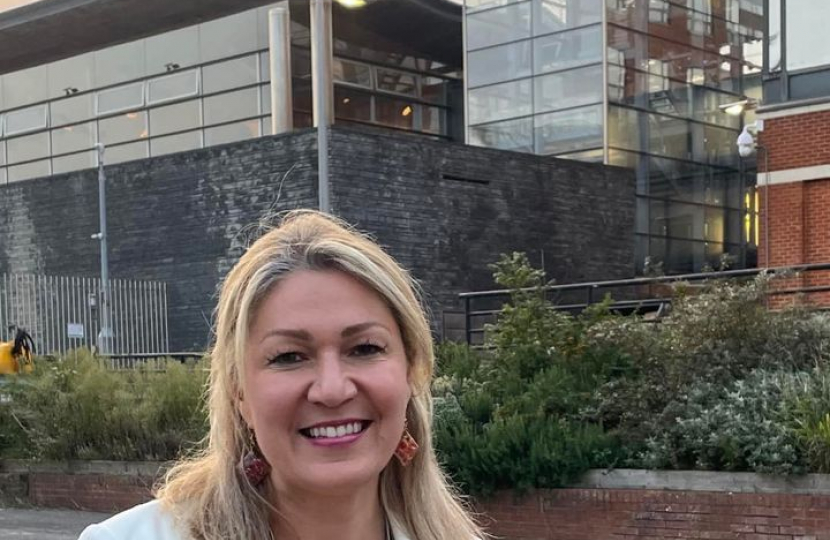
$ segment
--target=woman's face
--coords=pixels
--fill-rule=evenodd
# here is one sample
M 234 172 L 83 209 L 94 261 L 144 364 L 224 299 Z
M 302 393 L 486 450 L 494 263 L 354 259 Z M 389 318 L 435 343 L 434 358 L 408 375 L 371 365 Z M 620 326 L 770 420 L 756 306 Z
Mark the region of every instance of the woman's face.
M 276 490 L 297 490 L 330 494 L 355 489 L 376 481 L 393 454 L 403 432 L 406 407 L 410 396 L 407 361 L 400 331 L 392 313 L 378 294 L 357 280 L 341 272 L 303 270 L 290 274 L 268 293 L 253 317 L 244 364 L 245 375 L 240 410 L 243 417 L 254 430 L 262 453 L 272 467 L 271 478 Z

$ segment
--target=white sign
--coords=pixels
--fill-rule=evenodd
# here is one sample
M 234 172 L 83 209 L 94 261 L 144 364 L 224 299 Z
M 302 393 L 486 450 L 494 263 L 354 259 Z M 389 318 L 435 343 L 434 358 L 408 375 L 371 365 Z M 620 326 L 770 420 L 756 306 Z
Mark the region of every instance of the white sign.
M 84 325 L 79 323 L 67 323 L 67 334 L 68 338 L 73 339 L 84 339 Z

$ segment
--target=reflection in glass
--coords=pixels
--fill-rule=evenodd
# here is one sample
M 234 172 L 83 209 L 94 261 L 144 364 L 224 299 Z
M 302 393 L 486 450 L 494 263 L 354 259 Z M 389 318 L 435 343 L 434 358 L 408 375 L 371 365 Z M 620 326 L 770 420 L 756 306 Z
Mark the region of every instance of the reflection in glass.
M 525 152 L 533 152 L 533 123 L 532 118 L 523 118 L 473 127 L 469 128 L 469 139 L 471 145 Z
M 107 147 L 105 159 L 107 164 L 114 164 L 149 157 L 149 145 L 148 141 L 138 141 L 138 142 L 116 145 Z
M 332 75 L 335 82 L 355 85 L 371 89 L 372 85 L 371 67 L 367 65 L 336 58 L 332 60 Z
M 535 150 L 536 154 L 553 154 L 600 146 L 603 142 L 602 123 L 602 105 L 598 105 L 589 107 L 539 115 L 534 118 Z
M 199 130 L 190 132 L 152 139 L 150 148 L 152 156 L 158 156 L 173 153 L 187 151 L 197 149 L 202 147 L 202 138 Z
M 224 125 L 205 129 L 205 145 L 208 146 L 235 142 L 254 138 L 259 136 L 259 120 L 249 120 L 247 121 Z
M 205 125 L 209 125 L 236 120 L 253 117 L 258 115 L 258 91 L 255 87 L 246 89 L 204 98 L 204 103 Z
M 558 154 L 555 157 L 559 158 L 592 163 L 602 163 L 604 159 L 604 152 L 602 148 L 594 149 L 576 152 L 573 152 Z
M 471 52 L 468 56 L 468 85 L 472 87 L 519 78 L 531 76 L 531 42 L 523 41 Z
M 100 91 L 97 95 L 96 106 L 97 114 L 102 115 L 132 109 L 139 108 L 144 105 L 144 83 L 138 82 L 115 88 Z
M 187 102 L 179 103 L 153 109 L 150 110 L 150 135 L 155 136 L 198 127 L 201 125 L 201 117 L 200 104 L 199 100 L 193 100 Z M 205 107 L 207 111 L 207 99 L 206 99 Z
M 467 20 L 467 41 L 468 49 L 472 50 L 529 37 L 531 33 L 530 24 L 531 5 L 529 0 L 521 3 L 513 4 L 498 8 L 468 15 Z
M 257 15 L 255 9 L 228 16 L 203 23 L 199 26 L 200 62 L 207 62 L 257 50 Z
M 79 124 L 59 128 L 51 130 L 52 136 L 52 154 L 60 154 L 84 150 L 92 148 L 95 143 L 94 128 L 94 123 Z
M 601 64 L 589 67 L 554 73 L 535 78 L 534 109 L 536 113 L 562 109 L 588 104 L 601 102 L 603 98 L 603 77 Z
M 85 95 L 53 101 L 50 106 L 52 119 L 51 126 L 55 127 L 70 123 L 76 122 L 93 118 L 94 114 L 93 104 L 94 104 L 93 94 L 87 94 Z
M 620 149 L 639 150 L 644 146 L 641 140 L 640 132 L 646 133 L 648 128 L 646 119 L 639 116 L 637 111 L 630 109 L 609 105 L 608 124 L 608 141 L 609 147 Z M 622 165 L 622 163 L 615 163 L 613 159 L 616 154 L 612 152 L 611 164 L 617 164 Z
M 375 99 L 375 122 L 381 125 L 395 128 L 420 131 L 421 127 L 420 114 L 420 106 L 404 101 L 377 96 Z
M 598 62 L 602 61 L 602 42 L 601 25 L 590 27 L 537 38 L 533 42 L 534 49 L 533 54 L 536 74 Z
M 12 138 L 7 140 L 7 153 L 8 163 L 16 163 L 46 157 L 50 155 L 49 132 L 42 132 L 31 135 Z
M 768 58 L 769 72 L 773 73 L 781 70 L 782 31 L 781 16 L 781 0 L 772 0 L 768 2 L 768 26 L 769 30 L 767 54 Z
M 58 174 L 95 167 L 97 165 L 96 160 L 96 151 L 88 151 L 70 155 L 53 158 L 52 163 L 52 174 Z
M 334 102 L 335 106 L 335 117 L 339 119 L 352 120 L 366 122 L 372 122 L 372 101 L 371 96 L 367 93 L 353 90 L 343 87 L 336 86 Z
M 6 161 L 6 145 L 5 141 L 1 140 L 0 141 L 0 165 L 5 165 Z
M 43 104 L 6 113 L 5 118 L 5 135 L 8 136 L 45 128 L 47 124 L 47 105 Z
M 412 74 L 392 70 L 377 68 L 377 89 L 383 91 L 412 96 L 417 96 L 417 86 L 416 77 Z
M 18 165 L 12 165 L 7 168 L 7 177 L 9 183 L 36 178 L 49 176 L 51 173 L 49 160 L 45 159 L 40 161 Z
M 493 121 L 530 114 L 532 110 L 531 96 L 532 92 L 531 79 L 527 79 L 470 90 L 468 94 L 469 108 L 469 124 L 475 124 Z
M 147 100 L 148 104 L 153 104 L 194 95 L 198 93 L 198 70 L 191 70 L 189 71 L 179 72 L 149 80 L 147 84 L 148 88 L 148 95 Z
M 504 5 L 517 2 L 523 0 L 465 0 L 466 9 L 470 12 L 473 12 L 474 10 L 485 9 Z
M 257 58 L 255 55 L 235 59 L 203 67 L 203 91 L 206 93 L 212 93 L 226 90 L 255 83 L 257 82 Z
M 602 0 L 533 0 L 533 6 L 534 10 L 533 19 L 534 35 L 539 35 L 590 24 L 601 22 L 603 5 Z
M 110 118 L 99 120 L 99 141 L 107 145 L 148 137 L 147 118 L 146 110 L 138 112 L 133 112 Z M 109 161 L 110 150 L 108 147 L 107 154 Z

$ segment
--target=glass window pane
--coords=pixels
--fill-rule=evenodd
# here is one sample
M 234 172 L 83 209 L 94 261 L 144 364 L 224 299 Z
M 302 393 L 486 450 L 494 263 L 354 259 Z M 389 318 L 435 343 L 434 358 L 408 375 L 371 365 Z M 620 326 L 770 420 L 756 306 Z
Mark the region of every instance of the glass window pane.
M 194 131 L 185 133 L 158 138 L 150 140 L 151 146 L 151 155 L 156 156 L 202 148 L 200 131 Z
M 200 120 L 201 116 L 199 99 L 156 108 L 150 110 L 150 122 L 151 136 L 156 136 L 189 129 L 199 127 L 201 124 Z
M 774 73 L 780 71 L 781 67 L 781 61 L 782 39 L 781 32 L 782 28 L 781 21 L 781 4 L 780 0 L 773 0 L 768 3 L 769 14 L 768 25 L 769 30 L 767 54 L 768 58 L 769 72 Z
M 467 74 L 469 87 L 473 87 L 531 76 L 531 45 L 529 41 L 522 41 L 472 52 L 468 54 Z
M 533 41 L 534 50 L 533 54 L 536 74 L 598 62 L 602 61 L 602 35 L 600 26 L 593 26 L 583 29 L 575 30 L 538 38 Z
M 44 128 L 47 126 L 47 104 L 35 106 L 6 113 L 5 118 L 5 134 L 8 136 Z
M 62 97 L 78 91 L 87 91 L 94 88 L 93 74 L 94 70 L 94 57 L 92 53 L 87 53 L 51 63 L 47 65 L 50 89 L 49 94 L 51 98 Z
M 375 122 L 378 124 L 401 129 L 412 130 L 420 130 L 420 108 L 416 105 L 405 101 L 376 96 L 375 101 L 376 112 L 375 113 Z
M 372 106 L 371 97 L 368 93 L 356 91 L 343 87 L 335 87 L 335 119 L 353 120 L 365 122 L 370 122 L 372 119 Z
M 259 136 L 259 120 L 248 120 L 250 121 L 241 122 L 205 129 L 205 146 L 217 145 L 250 139 Z
M 50 154 L 49 143 L 49 132 L 43 132 L 35 134 L 21 137 L 12 138 L 7 140 L 8 160 L 9 163 L 14 163 L 46 157 Z
M 532 109 L 531 92 L 531 79 L 522 80 L 470 90 L 468 99 L 469 105 L 469 124 L 475 124 L 493 121 L 531 114 Z
M 830 64 L 830 51 L 826 45 L 826 38 L 825 34 L 827 23 L 830 18 L 830 2 L 814 0 L 812 1 L 790 2 L 786 4 L 786 41 L 785 45 L 787 70 L 794 70 L 802 69 Z
M 609 146 L 613 148 L 635 150 L 639 150 L 646 146 L 641 139 L 641 133 L 646 134 L 648 130 L 647 118 L 643 115 L 638 115 L 637 111 L 631 109 L 613 106 L 609 106 L 609 113 L 608 117 L 609 127 Z M 611 152 L 611 156 L 617 155 Z
M 478 10 L 490 8 L 498 6 L 506 5 L 511 3 L 515 3 L 522 0 L 465 0 L 465 4 L 468 11 L 471 12 Z
M 107 145 L 148 137 L 147 120 L 146 111 L 133 112 L 110 118 L 99 120 L 99 141 Z M 107 151 L 109 156 L 109 148 Z
M 18 107 L 45 100 L 49 98 L 48 91 L 49 93 L 47 66 L 43 65 L 11 73 L 6 74 L 2 76 L 3 94 L 6 109 Z
M 201 57 L 201 62 L 208 62 L 248 52 L 254 52 L 257 48 L 257 23 L 256 8 L 230 16 L 203 23 L 199 25 Z
M 468 51 L 489 46 L 522 39 L 530 36 L 530 2 L 524 2 L 494 9 L 471 14 L 467 16 L 467 39 Z
M 602 105 L 539 115 L 534 118 L 535 150 L 536 154 L 549 154 L 600 146 L 603 142 L 602 123 Z
M 5 165 L 6 163 L 6 145 L 5 141 L 1 140 L 0 141 L 0 165 Z
M 247 89 L 205 98 L 204 103 L 205 125 L 210 125 L 223 122 L 253 117 L 258 115 L 258 92 L 256 88 Z
M 538 35 L 586 25 L 601 22 L 603 5 L 602 0 L 533 0 L 534 8 L 534 35 Z
M 268 52 L 264 52 L 259 54 L 260 81 L 265 82 L 270 81 L 270 57 Z
M 4 167 L 0 167 L 0 185 L 6 185 L 8 181 L 7 178 L 7 169 Z
M 385 91 L 414 97 L 417 96 L 417 84 L 415 75 L 402 72 L 377 68 L 377 89 Z
M 596 149 L 560 154 L 555 155 L 557 158 L 574 160 L 578 161 L 594 163 L 602 163 L 604 158 L 604 151 L 600 148 Z
M 257 56 L 248 56 L 228 61 L 210 65 L 203 67 L 203 91 L 206 93 L 212 93 L 226 90 L 255 83 L 257 82 Z
M 149 37 L 145 40 L 146 62 L 145 72 L 148 76 L 166 72 L 173 63 L 181 68 L 185 68 L 199 63 L 198 26 L 193 26 Z
M 105 48 L 94 53 L 95 73 L 95 87 L 101 87 L 142 78 L 146 75 L 145 68 L 145 53 L 144 40 L 138 40 L 132 42 Z
M 54 127 L 85 120 L 90 119 L 94 117 L 94 94 L 87 94 L 85 95 L 53 101 L 50 106 L 52 119 L 51 126 Z
M 600 102 L 603 98 L 603 82 L 602 65 L 549 74 L 535 78 L 534 112 L 544 112 Z
M 52 163 L 53 174 L 58 174 L 95 167 L 97 165 L 96 160 L 96 151 L 88 151 L 66 156 L 53 158 Z
M 120 111 L 142 107 L 144 104 L 144 83 L 140 82 L 101 91 L 97 93 L 96 110 L 98 115 L 102 115 Z
M 194 95 L 198 93 L 198 70 L 191 70 L 161 77 L 148 81 L 148 96 L 147 100 L 148 104 L 153 104 Z
M 513 120 L 472 127 L 469 130 L 470 145 L 480 146 L 532 153 L 533 149 L 533 118 L 524 118 L 523 119 Z
M 271 94 L 270 85 L 266 85 L 260 88 L 260 93 L 261 113 L 264 115 L 270 115 L 272 111 L 271 106 Z M 335 86 L 335 93 L 337 91 Z M 268 121 L 270 124 L 270 117 Z
M 342 83 L 351 84 L 368 88 L 372 88 L 371 68 L 367 65 L 336 58 L 334 58 L 332 64 L 332 75 L 335 82 Z
M 9 183 L 36 178 L 45 177 L 50 175 L 50 164 L 48 159 L 40 161 L 8 167 L 7 172 Z
M 149 157 L 149 146 L 148 141 L 141 141 L 137 142 L 106 147 L 105 160 L 107 164 L 114 164 Z
M 94 130 L 94 123 L 79 124 L 59 128 L 52 130 L 52 154 L 61 154 L 80 150 L 91 149 L 95 143 Z

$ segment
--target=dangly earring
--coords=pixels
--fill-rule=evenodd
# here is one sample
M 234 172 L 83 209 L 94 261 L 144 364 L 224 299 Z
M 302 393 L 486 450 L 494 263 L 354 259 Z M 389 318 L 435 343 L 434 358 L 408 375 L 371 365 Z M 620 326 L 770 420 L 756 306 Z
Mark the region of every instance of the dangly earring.
M 254 487 L 258 487 L 270 473 L 270 466 L 262 455 L 258 445 L 254 431 L 248 428 L 248 442 L 249 448 L 242 458 L 241 467 L 247 479 Z
M 408 421 L 405 421 L 404 427 L 404 431 L 399 442 L 394 454 L 402 466 L 406 467 L 414 458 L 418 451 L 419 445 L 408 430 Z

